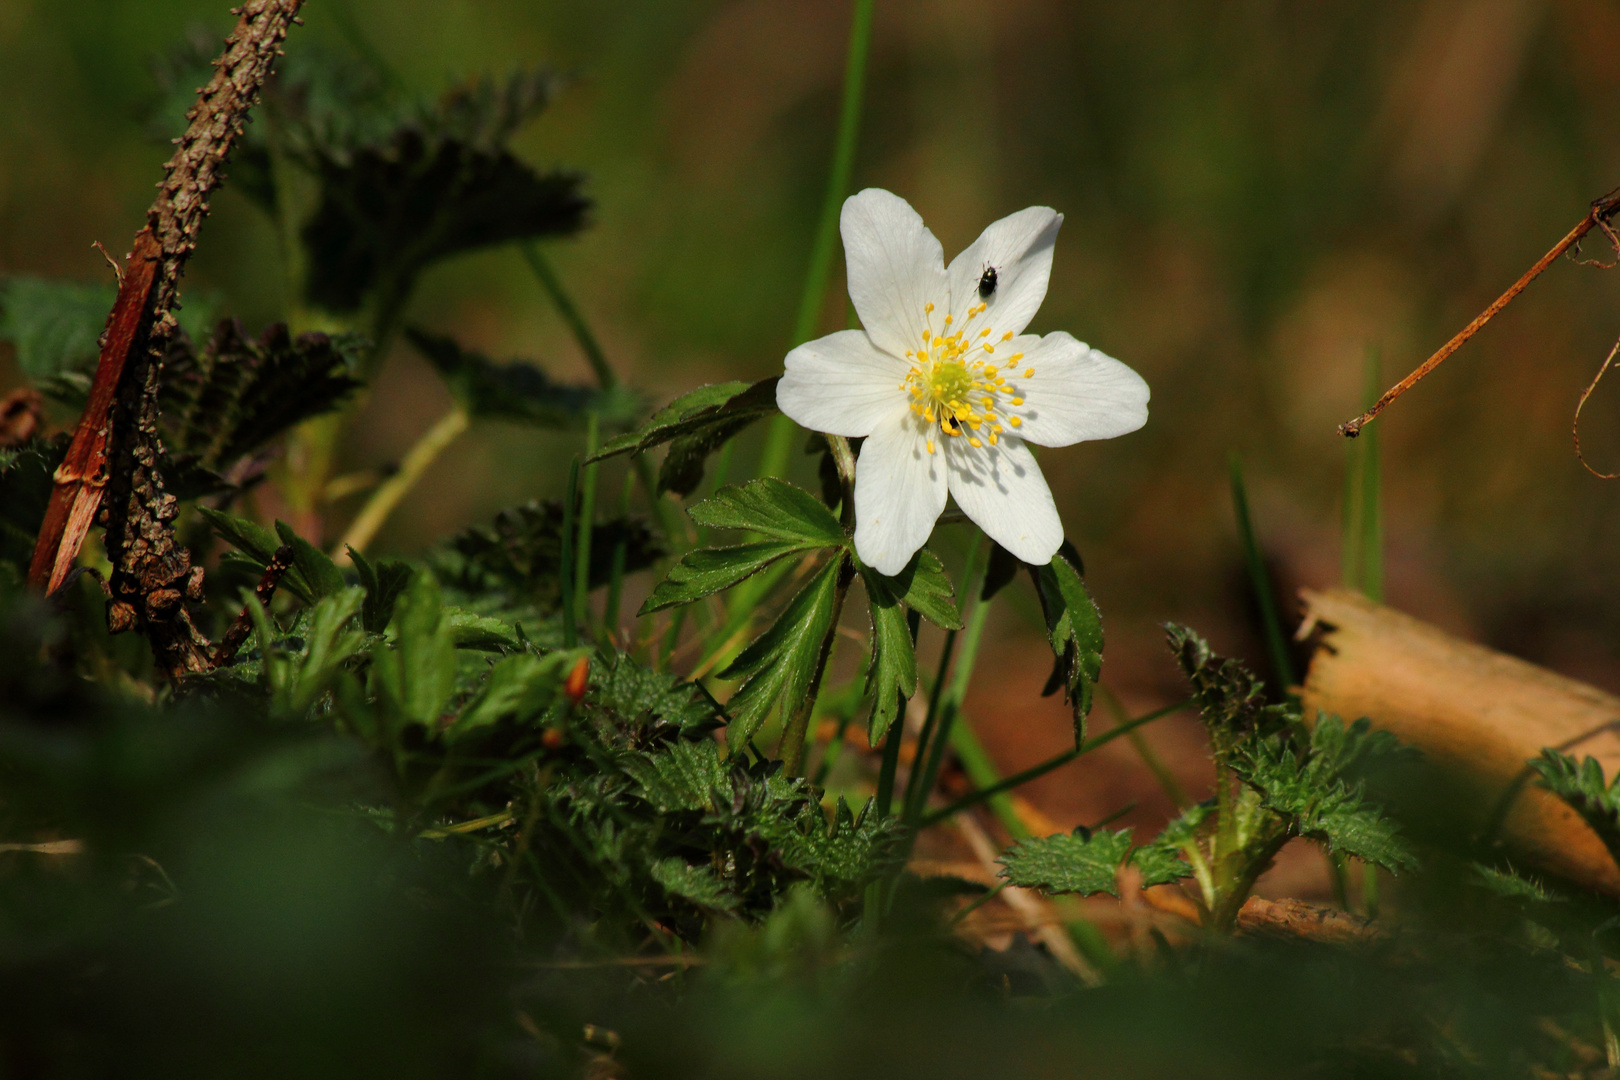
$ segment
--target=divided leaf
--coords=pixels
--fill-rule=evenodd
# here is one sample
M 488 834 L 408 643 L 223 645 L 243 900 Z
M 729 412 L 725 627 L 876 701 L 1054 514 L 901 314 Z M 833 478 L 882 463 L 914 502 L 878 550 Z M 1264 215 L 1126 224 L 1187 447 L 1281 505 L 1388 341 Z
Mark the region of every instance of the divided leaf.
M 1090 710 L 1095 686 L 1101 670 L 1103 639 L 1100 615 L 1075 565 L 1069 561 L 1068 553 L 1073 550 L 1067 546 L 1047 565 L 1035 569 L 1036 583 L 1046 621 L 1049 641 L 1055 657 L 1055 667 L 1045 693 L 1063 688 L 1073 711 L 1076 746 L 1081 745 L 1085 736 L 1085 719 Z
M 1181 856 L 1179 852 L 1170 847 L 1157 844 L 1149 844 L 1135 849 L 1130 855 L 1129 864 L 1137 868 L 1141 876 L 1141 887 L 1145 888 L 1172 883 L 1195 874 L 1192 868 Z
M 860 570 L 868 595 L 873 627 L 870 664 L 867 671 L 865 691 L 873 700 L 869 724 L 869 745 L 879 746 L 917 687 L 915 648 L 902 601 L 891 586 L 894 581 L 861 564 Z
M 1043 838 L 1023 840 L 1006 851 L 998 860 L 1004 868 L 1000 875 L 1015 886 L 1040 889 L 1052 893 L 1074 893 L 1085 895 L 1104 893 L 1118 896 L 1118 871 L 1131 851 L 1131 829 L 1115 831 L 1100 830 L 1089 834 L 1059 834 Z
M 554 382 L 537 366 L 521 359 L 501 364 L 459 345 L 454 339 L 409 328 L 404 333 L 435 368 L 459 404 L 472 416 L 509 421 L 556 429 L 583 429 L 588 415 L 594 412 L 608 428 L 629 424 L 640 407 L 635 395 L 621 388 L 602 389 L 592 386 Z
M 832 623 L 838 576 L 842 571 L 844 556 L 831 558 L 789 602 L 772 626 L 738 655 L 719 677 L 745 680 L 727 704 L 732 719 L 728 732 L 728 745 L 745 747 L 778 702 L 796 703 L 805 699 L 815 675 L 821 645 Z
M 763 478 L 738 486 L 726 486 L 710 498 L 690 508 L 689 515 L 698 524 L 706 527 L 749 530 L 777 540 L 794 542 L 810 547 L 841 547 L 849 542 L 839 522 L 819 500 L 801 488 L 774 478 Z
M 687 554 L 671 568 L 667 577 L 655 587 L 638 612 L 643 615 L 694 601 L 731 587 L 784 556 L 813 549 L 805 544 L 781 540 L 769 540 L 729 547 L 697 549 Z
M 712 452 L 760 417 L 775 412 L 777 376 L 750 385 L 739 381 L 707 385 L 688 392 L 655 413 L 639 429 L 610 440 L 589 460 L 598 461 L 625 453 L 641 453 L 665 443 L 673 443 L 660 472 L 659 488 L 684 496 L 690 494 L 700 484 L 705 459 Z

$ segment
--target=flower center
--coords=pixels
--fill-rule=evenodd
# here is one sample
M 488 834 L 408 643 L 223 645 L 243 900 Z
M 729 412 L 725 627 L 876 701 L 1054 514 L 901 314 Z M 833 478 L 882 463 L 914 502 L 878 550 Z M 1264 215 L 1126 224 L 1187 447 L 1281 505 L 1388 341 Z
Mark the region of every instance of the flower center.
M 996 445 L 1007 427 L 1019 427 L 1023 419 L 1010 413 L 1009 406 L 1021 406 L 1025 401 L 1019 388 L 1007 380 L 1002 370 L 1013 371 L 1025 355 L 1018 352 L 999 360 L 995 355 L 996 345 L 1012 341 L 1013 332 L 1004 332 L 998 339 L 990 326 L 975 325 L 988 306 L 982 303 L 970 308 L 961 328 L 953 327 L 953 315 L 946 314 L 941 331 L 933 330 L 933 303 L 924 307 L 925 325 L 920 348 L 905 353 L 912 366 L 900 388 L 911 394 L 911 409 L 950 438 L 965 437 L 971 446 Z M 926 443 L 930 455 L 937 450 L 931 437 Z M 1022 372 L 1025 379 L 1034 375 L 1031 367 Z

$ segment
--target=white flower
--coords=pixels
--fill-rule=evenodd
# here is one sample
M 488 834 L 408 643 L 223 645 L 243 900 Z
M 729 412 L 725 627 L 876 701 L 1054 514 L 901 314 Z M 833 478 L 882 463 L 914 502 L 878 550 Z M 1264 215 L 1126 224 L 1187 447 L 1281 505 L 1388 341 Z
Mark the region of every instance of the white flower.
M 908 202 L 887 191 L 868 188 L 845 201 L 841 221 L 851 299 L 865 329 L 842 331 L 802 345 L 788 354 L 776 398 L 783 412 L 808 429 L 865 440 L 856 466 L 856 551 L 866 563 L 887 576 L 899 573 L 927 540 L 950 495 L 983 531 L 1023 562 L 1047 564 L 1063 541 L 1063 530 L 1049 489 L 1026 442 L 1053 447 L 1126 434 L 1146 423 L 1149 387 L 1134 370 L 1060 331 L 1042 336 L 1022 334 L 1046 294 L 1060 214 L 1046 207 L 1029 207 L 992 224 L 946 268 L 940 244 Z

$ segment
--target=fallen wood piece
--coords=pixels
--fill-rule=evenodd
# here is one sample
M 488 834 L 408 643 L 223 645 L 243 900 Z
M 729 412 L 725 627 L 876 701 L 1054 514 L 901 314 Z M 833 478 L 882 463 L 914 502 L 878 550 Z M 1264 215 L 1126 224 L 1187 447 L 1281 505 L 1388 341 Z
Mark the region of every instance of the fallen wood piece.
M 1251 895 L 1238 914 L 1237 927 L 1240 934 L 1302 939 L 1340 946 L 1370 944 L 1387 938 L 1388 932 L 1376 924 L 1354 913 L 1293 899 L 1274 901 Z
M 1307 714 L 1332 713 L 1349 721 L 1364 716 L 1424 754 L 1457 822 L 1474 835 L 1499 839 L 1531 866 L 1589 888 L 1620 897 L 1620 870 L 1592 829 L 1562 801 L 1529 780 L 1525 763 L 1548 746 L 1579 758 L 1594 756 L 1612 778 L 1620 768 L 1620 698 L 1527 662 L 1451 636 L 1434 627 L 1345 590 L 1300 591 L 1305 614 L 1299 637 L 1321 634 L 1302 691 Z

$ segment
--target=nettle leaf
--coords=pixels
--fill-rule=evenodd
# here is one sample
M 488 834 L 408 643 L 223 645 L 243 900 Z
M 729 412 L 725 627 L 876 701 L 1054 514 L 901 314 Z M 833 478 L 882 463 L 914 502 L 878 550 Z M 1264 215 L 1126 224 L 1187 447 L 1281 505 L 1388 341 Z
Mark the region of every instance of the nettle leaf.
M 244 592 L 247 607 L 254 621 L 261 655 L 260 677 L 271 698 L 273 710 L 283 715 L 302 716 L 331 689 L 348 660 L 361 651 L 366 636 L 352 624 L 365 598 L 362 590 L 354 586 L 325 596 L 300 617 L 295 634 L 280 635 L 262 606 L 251 592 Z M 301 644 L 297 650 L 289 649 L 284 643 L 296 640 Z
M 1007 850 L 998 860 L 1004 868 L 1000 875 L 1015 886 L 1040 889 L 1049 893 L 1108 894 L 1118 896 L 1118 872 L 1131 850 L 1131 829 L 1123 829 L 1116 832 L 1102 830 L 1091 833 L 1060 834 L 1043 838 L 1024 840 Z
M 678 741 L 657 753 L 633 755 L 622 761 L 623 768 L 638 784 L 641 796 L 660 813 L 687 811 L 713 811 L 729 805 L 733 798 L 732 765 L 722 757 L 720 746 L 711 739 Z
M 641 615 L 692 602 L 731 587 L 783 557 L 814 549 L 806 544 L 782 540 L 769 540 L 731 547 L 698 549 L 689 553 L 671 568 L 667 577 L 655 587 L 639 611 Z
M 348 553 L 367 595 L 362 609 L 362 626 L 369 633 L 383 633 L 391 619 L 398 596 L 408 583 L 414 571 L 408 564 L 394 560 L 381 560 L 374 566 L 359 552 L 349 546 Z
M 635 395 L 621 388 L 602 389 L 592 386 L 554 382 L 537 366 L 521 359 L 501 364 L 459 345 L 451 338 L 408 328 L 405 334 L 435 368 L 459 404 L 472 416 L 527 424 L 554 429 L 583 429 L 588 415 L 595 413 L 606 427 L 620 427 L 630 422 L 641 407 Z
M 205 506 L 198 506 L 197 511 L 219 536 L 242 553 L 240 558 L 222 560 L 222 568 L 236 567 L 255 577 L 261 575 L 283 543 L 276 533 L 260 525 Z M 283 576 L 279 587 L 307 604 L 313 603 L 319 594 L 301 566 L 296 562 Z
M 1145 888 L 1171 883 L 1194 875 L 1193 868 L 1183 859 L 1178 851 L 1170 847 L 1157 844 L 1149 844 L 1135 849 L 1130 855 L 1129 864 L 1137 868 L 1141 876 L 1141 886 Z
M 565 678 L 581 658 L 587 655 L 587 650 L 561 650 L 541 656 L 527 653 L 518 653 L 504 657 L 493 666 L 477 691 L 443 732 L 446 741 L 452 741 L 468 733 L 506 719 L 528 720 L 541 715 L 557 701 Z
M 1602 764 L 1590 755 L 1581 762 L 1552 748 L 1548 748 L 1527 764 L 1538 774 L 1537 782 L 1566 803 L 1589 824 L 1612 854 L 1620 860 L 1620 804 L 1620 776 L 1612 783 L 1606 783 Z
M 1052 693 L 1061 687 L 1073 710 L 1076 746 L 1084 741 L 1086 717 L 1090 710 L 1095 686 L 1100 675 L 1103 641 L 1100 614 L 1077 569 L 1068 556 L 1072 549 L 1065 543 L 1065 548 L 1048 565 L 1036 568 L 1035 578 L 1055 659 L 1055 668 L 1044 693 Z
M 678 857 L 672 856 L 654 863 L 650 868 L 650 877 L 669 893 L 703 908 L 729 914 L 738 909 L 739 901 L 714 874 L 710 867 L 693 865 Z
M 342 573 L 325 553 L 300 536 L 285 522 L 277 520 L 275 524 L 277 534 L 281 544 L 291 547 L 293 552 L 293 565 L 307 584 L 311 595 L 317 599 L 331 595 L 345 588 L 345 583 Z
M 363 384 L 352 374 L 368 344 L 359 334 L 328 335 L 310 332 L 293 338 L 284 324 L 273 324 L 258 339 L 250 339 L 239 321 L 221 321 L 199 352 L 185 335 L 175 336 L 164 362 L 163 409 L 167 447 L 177 456 L 190 458 L 208 470 L 222 471 L 307 419 L 331 411 Z
M 66 452 L 70 437 L 63 435 L 47 439 L 36 439 L 17 447 L 0 449 L 0 561 L 9 562 L 23 570 L 29 566 L 54 483 L 54 473 Z
M 903 857 L 904 830 L 897 821 L 875 812 L 876 800 L 869 798 L 857 815 L 842 796 L 836 801 L 830 825 L 824 821 L 820 807 L 810 802 L 793 822 L 793 829 L 766 826 L 763 833 L 774 843 L 785 862 L 809 874 L 824 891 L 851 892 L 892 867 Z
M 14 345 L 19 366 L 30 380 L 39 381 L 70 372 L 87 372 L 95 366 L 99 353 L 99 339 L 118 292 L 114 283 L 84 284 L 17 275 L 0 282 L 0 339 Z
M 457 664 L 454 642 L 441 600 L 438 584 L 430 573 L 417 572 L 400 596 L 390 628 L 394 641 L 373 653 L 371 671 L 372 690 L 392 720 L 395 731 L 409 723 L 435 728 L 455 687 Z
M 1190 628 L 1174 624 L 1165 624 L 1167 637 L 1178 664 L 1191 685 L 1194 698 L 1219 756 L 1245 737 L 1271 735 L 1287 728 L 1296 714 L 1287 705 L 1268 705 L 1264 685 L 1242 662 L 1216 655 L 1206 641 Z
M 349 149 L 324 145 L 309 148 L 309 162 L 322 190 L 318 207 L 302 234 L 310 256 L 306 296 L 317 305 L 342 313 L 357 310 L 371 291 L 382 289 L 386 303 L 397 304 L 425 268 L 455 254 L 516 241 L 573 235 L 583 227 L 591 202 L 581 193 L 582 175 L 569 169 L 540 173 L 505 149 L 482 138 L 470 142 L 455 124 L 417 125 L 402 127 L 385 143 Z
M 826 506 L 804 489 L 774 478 L 766 478 L 723 488 L 712 497 L 690 508 L 689 516 L 701 526 L 748 530 L 778 540 L 795 542 L 812 547 L 843 547 L 849 542 L 842 527 Z
M 659 488 L 688 496 L 701 483 L 706 457 L 757 419 L 777 411 L 775 392 L 779 376 L 751 384 L 736 381 L 702 386 L 682 396 L 652 415 L 641 428 L 608 441 L 589 461 L 599 461 L 624 453 L 641 453 L 666 443 L 672 444 L 660 473 Z
M 498 593 L 527 597 L 543 607 L 554 607 L 560 597 L 559 577 L 563 512 L 561 502 L 530 502 L 499 512 L 489 526 L 471 526 L 428 555 L 427 561 L 442 581 L 475 595 Z M 625 547 L 624 573 L 632 573 L 652 566 L 664 553 L 648 526 L 638 518 L 626 517 L 597 523 L 593 526 L 588 581 L 591 589 L 607 584 L 612 574 L 614 551 L 621 543 Z
M 728 745 L 745 747 L 778 702 L 797 703 L 805 698 L 814 679 L 821 646 L 833 622 L 838 578 L 843 571 L 844 555 L 830 559 L 791 600 L 769 629 L 742 651 L 728 667 L 719 673 L 720 678 L 745 680 L 726 705 L 732 719 L 728 732 Z

